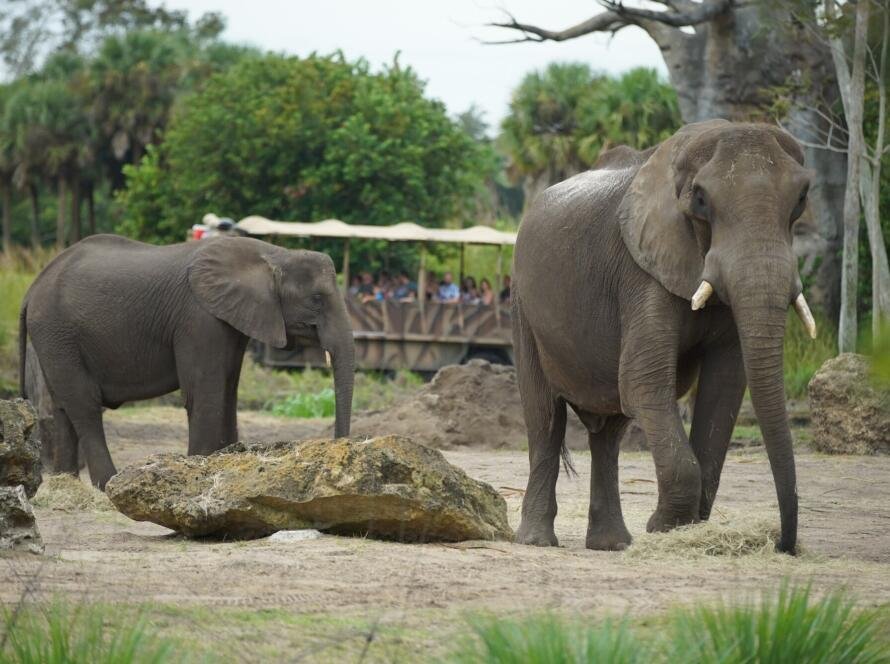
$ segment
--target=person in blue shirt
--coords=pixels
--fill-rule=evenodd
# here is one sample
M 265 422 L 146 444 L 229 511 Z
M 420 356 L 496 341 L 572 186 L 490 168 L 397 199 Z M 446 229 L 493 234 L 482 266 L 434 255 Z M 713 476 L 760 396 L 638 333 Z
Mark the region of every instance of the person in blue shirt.
M 437 298 L 440 302 L 447 303 L 457 303 L 460 298 L 460 291 L 458 287 L 453 281 L 453 276 L 451 272 L 446 272 L 438 289 Z

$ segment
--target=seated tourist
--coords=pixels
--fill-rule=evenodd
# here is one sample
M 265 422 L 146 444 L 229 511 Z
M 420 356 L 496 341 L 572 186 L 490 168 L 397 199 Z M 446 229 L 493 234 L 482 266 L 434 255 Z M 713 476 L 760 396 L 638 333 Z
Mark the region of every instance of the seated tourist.
M 460 301 L 465 304 L 478 304 L 479 300 L 478 290 L 477 289 L 475 279 L 470 276 L 464 278 L 461 291 Z
M 354 297 L 358 297 L 359 295 L 362 282 L 360 275 L 353 275 L 351 278 L 351 282 L 348 291 L 349 296 Z
M 411 302 L 415 300 L 417 296 L 417 286 L 411 280 L 407 272 L 403 271 L 399 274 L 397 283 L 392 293 L 392 299 L 401 302 Z
M 460 290 L 457 285 L 453 281 L 453 276 L 451 272 L 446 272 L 443 277 L 443 280 L 439 286 L 437 297 L 438 301 L 445 303 L 457 303 L 460 299 Z
M 479 293 L 479 300 L 481 304 L 488 305 L 493 305 L 494 303 L 495 294 L 492 288 L 491 284 L 487 278 L 482 278 L 479 285 L 480 286 Z
M 431 301 L 437 298 L 438 288 L 438 279 L 433 271 L 428 271 L 425 280 L 425 298 L 427 301 Z
M 365 271 L 361 275 L 361 283 L 359 287 L 358 294 L 362 302 L 365 303 L 376 299 L 376 290 L 371 272 Z
M 510 275 L 505 275 L 503 281 L 504 286 L 500 293 L 499 297 L 501 304 L 509 304 L 511 295 L 510 294 L 511 283 L 511 279 Z

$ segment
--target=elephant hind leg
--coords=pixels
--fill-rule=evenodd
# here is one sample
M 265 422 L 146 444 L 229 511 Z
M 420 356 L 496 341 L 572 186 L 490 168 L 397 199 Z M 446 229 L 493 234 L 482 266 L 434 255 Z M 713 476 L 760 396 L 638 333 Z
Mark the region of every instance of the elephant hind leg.
M 45 472 L 60 474 L 68 474 L 76 476 L 79 474 L 78 454 L 78 441 L 76 432 L 67 415 L 61 408 L 53 407 L 53 423 L 52 427 L 41 425 L 42 445 L 42 456 L 45 466 Z
M 102 421 L 102 396 L 100 388 L 80 359 L 80 349 L 68 340 L 51 338 L 40 355 L 44 375 L 55 406 L 56 444 L 58 449 L 53 454 L 58 458 L 54 464 L 58 472 L 78 473 L 78 442 L 85 455 L 92 483 L 102 489 L 116 471 L 106 444 Z M 35 341 L 35 349 L 41 350 Z
M 597 430 L 589 429 L 588 439 L 591 453 L 590 504 L 588 516 L 588 527 L 585 547 L 596 550 L 623 550 L 631 543 L 632 539 L 623 519 L 618 482 L 618 456 L 621 437 L 629 421 L 626 417 L 620 415 L 607 418 L 602 426 Z
M 526 493 L 523 501 L 521 521 L 515 537 L 515 542 L 540 546 L 558 546 L 558 541 L 554 531 L 554 522 L 557 512 L 556 495 L 555 491 L 564 444 L 566 420 L 566 402 L 555 395 L 544 378 L 533 339 L 526 327 L 525 334 L 517 349 L 517 374 L 528 438 L 530 470 Z

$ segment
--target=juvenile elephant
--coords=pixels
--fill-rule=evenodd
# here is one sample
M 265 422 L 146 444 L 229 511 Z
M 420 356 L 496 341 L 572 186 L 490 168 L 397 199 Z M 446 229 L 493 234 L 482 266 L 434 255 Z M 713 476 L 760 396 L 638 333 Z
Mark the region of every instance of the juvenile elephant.
M 155 397 L 182 388 L 189 421 L 189 454 L 208 454 L 237 440 L 236 408 L 238 380 L 248 336 L 280 348 L 296 343 L 319 344 L 331 353 L 335 386 L 336 410 L 335 432 L 338 437 L 349 434 L 354 365 L 354 342 L 345 304 L 337 288 L 333 263 L 328 256 L 317 252 L 286 250 L 255 239 L 224 237 L 160 247 L 109 235 L 89 237 L 60 254 L 41 272 L 25 296 L 20 317 L 21 390 L 26 397 L 27 334 L 32 340 L 54 407 L 55 433 L 51 454 L 54 471 L 77 473 L 77 441 L 84 450 L 92 482 L 101 489 L 116 472 L 106 444 L 102 423 L 102 407 L 116 408 L 124 402 Z
M 568 403 L 588 428 L 592 463 L 587 548 L 612 550 L 624 548 L 632 541 L 622 517 L 618 484 L 618 441 L 630 417 L 638 419 L 653 454 L 658 482 L 658 503 L 646 530 L 661 531 L 709 518 L 734 424 L 747 382 L 774 476 L 781 518 L 780 551 L 795 552 L 798 509 L 792 442 L 785 407 L 783 375 L 783 340 L 787 312 L 792 302 L 812 337 L 816 326 L 804 298 L 792 247 L 792 224 L 804 211 L 811 174 L 803 165 L 803 152 L 793 137 L 769 125 L 710 121 L 686 126 L 659 146 L 641 153 L 624 147 L 606 153 L 595 168 L 547 189 L 532 205 L 521 224 L 513 257 L 513 334 L 521 396 L 529 437 L 530 472 L 517 542 L 554 546 L 555 492 Z M 676 402 L 699 376 L 691 434 L 687 438 Z

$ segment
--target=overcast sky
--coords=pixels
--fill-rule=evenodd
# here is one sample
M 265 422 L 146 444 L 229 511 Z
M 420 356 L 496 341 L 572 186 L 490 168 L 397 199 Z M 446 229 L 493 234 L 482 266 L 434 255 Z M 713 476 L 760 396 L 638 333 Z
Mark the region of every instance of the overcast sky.
M 534 43 L 494 46 L 480 44 L 477 39 L 509 38 L 512 32 L 483 27 L 485 23 L 504 18 L 498 7 L 505 7 L 520 21 L 555 29 L 565 28 L 602 10 L 590 0 L 450 0 L 446 2 L 429 2 L 425 0 L 166 0 L 167 7 L 188 10 L 192 18 L 208 11 L 220 11 L 227 19 L 225 38 L 270 50 L 302 55 L 343 50 L 349 59 L 364 57 L 376 68 L 392 60 L 395 51 L 401 51 L 400 62 L 411 65 L 427 83 L 428 95 L 443 100 L 452 114 L 465 110 L 474 102 L 485 111 L 488 124 L 496 125 L 506 112 L 511 91 L 526 72 L 556 61 L 583 61 L 603 71 L 620 73 L 637 66 L 650 66 L 666 73 L 658 48 L 638 28 L 626 28 L 615 36 L 591 35 L 561 43 Z

